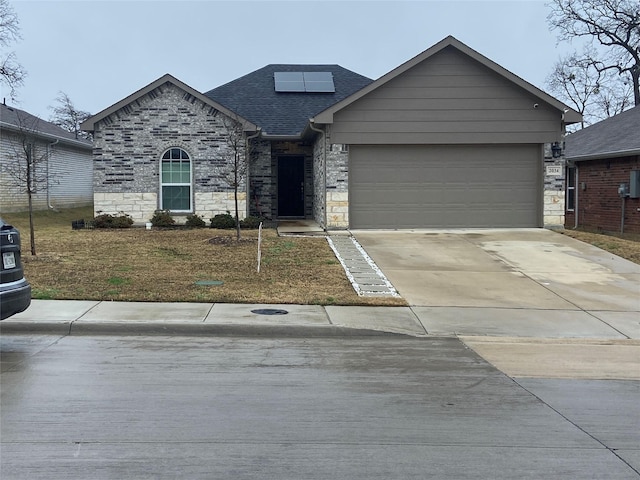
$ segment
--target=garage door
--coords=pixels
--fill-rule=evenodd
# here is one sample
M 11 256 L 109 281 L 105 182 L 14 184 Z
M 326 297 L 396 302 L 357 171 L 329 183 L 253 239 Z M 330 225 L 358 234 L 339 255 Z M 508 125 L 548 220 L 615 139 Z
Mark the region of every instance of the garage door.
M 541 227 L 542 185 L 541 151 L 539 145 L 470 146 L 351 146 L 349 157 L 349 211 L 351 228 L 471 228 L 494 227 Z

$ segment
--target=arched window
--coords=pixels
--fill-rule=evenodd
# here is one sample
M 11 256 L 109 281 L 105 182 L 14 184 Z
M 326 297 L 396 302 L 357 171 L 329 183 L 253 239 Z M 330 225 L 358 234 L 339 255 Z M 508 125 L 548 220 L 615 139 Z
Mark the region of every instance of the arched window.
M 172 148 L 163 153 L 161 164 L 161 193 L 160 208 L 164 210 L 177 211 L 192 211 L 192 186 L 191 163 L 189 155 L 183 150 L 179 148 Z

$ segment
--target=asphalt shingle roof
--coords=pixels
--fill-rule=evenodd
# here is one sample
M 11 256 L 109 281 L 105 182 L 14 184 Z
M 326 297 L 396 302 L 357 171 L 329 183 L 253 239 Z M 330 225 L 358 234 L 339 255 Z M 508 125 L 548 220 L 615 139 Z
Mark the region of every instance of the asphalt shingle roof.
M 305 65 L 271 64 L 205 93 L 206 96 L 235 112 L 262 128 L 263 132 L 268 135 L 298 136 L 303 132 L 311 117 L 371 83 L 373 80 L 346 69 L 338 65 Z M 274 86 L 274 72 L 332 72 L 335 86 L 335 93 L 276 92 Z
M 620 156 L 640 154 L 640 106 L 636 106 L 621 113 L 578 131 L 567 136 L 565 142 L 565 155 L 567 159 L 577 160 L 590 158 Z
M 41 119 L 27 112 L 14 107 L 8 106 L 4 104 L 0 104 L 0 122 L 7 124 L 15 129 L 23 129 L 27 131 L 34 131 L 50 137 L 54 137 L 62 140 L 66 140 L 86 145 L 88 148 L 92 148 L 92 142 L 80 138 L 76 138 L 75 134 L 67 131 L 52 123 Z

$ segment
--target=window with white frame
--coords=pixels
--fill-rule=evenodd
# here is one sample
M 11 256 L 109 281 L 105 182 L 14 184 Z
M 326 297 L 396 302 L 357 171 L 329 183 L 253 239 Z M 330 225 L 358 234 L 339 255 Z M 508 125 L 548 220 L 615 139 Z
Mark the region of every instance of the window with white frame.
M 566 172 L 566 211 L 575 211 L 576 184 L 576 171 L 575 167 L 567 167 Z
M 160 208 L 164 210 L 177 211 L 192 211 L 192 186 L 191 163 L 189 155 L 183 150 L 179 148 L 171 148 L 162 154 L 161 167 L 161 191 Z

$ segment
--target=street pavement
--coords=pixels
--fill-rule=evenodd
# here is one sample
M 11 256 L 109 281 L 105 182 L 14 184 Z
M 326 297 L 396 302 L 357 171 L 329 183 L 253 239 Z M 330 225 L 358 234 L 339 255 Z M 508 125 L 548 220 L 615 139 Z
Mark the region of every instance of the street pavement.
M 2 480 L 147 479 L 430 479 L 640 479 L 640 410 L 638 381 L 523 378 L 512 379 L 498 371 L 457 338 L 393 336 L 303 338 L 287 337 L 44 335 L 29 334 L 0 336 L 2 357 L 1 470 Z

